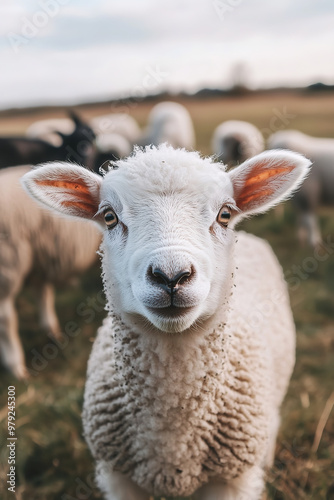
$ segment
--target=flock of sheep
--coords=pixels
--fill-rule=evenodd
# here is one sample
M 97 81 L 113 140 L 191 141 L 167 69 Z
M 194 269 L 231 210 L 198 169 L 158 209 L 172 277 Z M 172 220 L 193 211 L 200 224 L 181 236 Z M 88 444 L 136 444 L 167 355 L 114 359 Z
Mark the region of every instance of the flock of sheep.
M 281 269 L 268 245 L 254 236 L 234 231 L 234 227 L 243 217 L 266 211 L 298 190 L 293 199 L 312 244 L 317 245 L 321 239 L 314 212 L 319 204 L 334 202 L 331 162 L 334 154 L 334 140 L 310 138 L 294 130 L 272 134 L 266 152 L 262 134 L 253 124 L 237 121 L 224 122 L 214 131 L 212 143 L 214 157 L 205 159 L 195 152 L 195 133 L 188 111 L 178 103 L 164 102 L 152 108 L 147 127 L 143 132 L 133 118 L 124 114 L 112 114 L 94 118 L 87 124 L 73 113 L 69 118 L 36 122 L 28 128 L 25 137 L 0 138 L 0 253 L 0 352 L 2 363 L 21 379 L 27 375 L 14 301 L 25 280 L 31 279 L 39 295 L 41 326 L 54 337 L 62 335 L 54 307 L 54 285 L 86 270 L 93 262 L 100 243 L 108 315 L 97 336 L 89 362 L 83 416 L 86 439 L 97 462 L 97 482 L 108 500 L 148 500 L 149 495 L 186 496 L 195 493 L 197 500 L 259 500 L 264 487 L 263 472 L 272 463 L 279 420 L 279 409 L 293 369 L 295 334 L 286 286 Z M 258 306 L 271 299 L 269 316 Z M 314 166 L 309 175 L 310 162 L 298 152 L 312 159 Z

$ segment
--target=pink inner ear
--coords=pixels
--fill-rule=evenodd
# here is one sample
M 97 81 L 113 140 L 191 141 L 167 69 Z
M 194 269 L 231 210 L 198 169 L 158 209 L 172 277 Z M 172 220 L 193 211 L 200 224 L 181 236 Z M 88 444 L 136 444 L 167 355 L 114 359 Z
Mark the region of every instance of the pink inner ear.
M 255 202 L 259 200 L 260 199 L 267 198 L 273 194 L 275 190 L 271 189 L 265 189 L 267 190 L 260 189 L 262 190 L 256 193 L 252 192 L 247 196 L 243 191 L 242 194 L 239 199 L 238 197 L 238 202 L 237 204 L 239 209 L 244 210 L 249 209 L 253 207 L 253 202 Z
M 74 181 L 60 180 L 52 180 L 48 179 L 46 180 L 36 180 L 36 184 L 43 186 L 48 186 L 66 191 L 69 195 L 73 196 L 73 200 L 65 200 L 61 201 L 61 205 L 65 206 L 69 208 L 74 207 L 87 214 L 94 216 L 97 211 L 98 207 L 98 201 L 93 198 L 91 193 L 88 187 L 84 183 L 80 184 L 80 183 Z
M 264 199 L 268 198 L 276 191 L 277 187 L 276 183 L 272 186 L 272 181 L 291 172 L 295 166 L 283 161 L 277 163 L 270 168 L 268 168 L 268 161 L 258 162 L 253 168 L 250 169 L 245 178 L 242 188 L 239 192 L 237 198 L 237 205 L 241 210 L 245 210 L 253 208 L 253 204 L 257 205 L 261 198 Z
M 91 205 L 93 204 L 86 203 L 83 201 L 63 201 L 61 204 L 64 206 L 71 208 L 71 207 L 75 207 L 81 211 L 87 214 L 87 213 L 93 216 L 96 214 L 97 210 L 96 205 Z
M 78 183 L 78 182 L 71 181 L 57 180 L 51 180 L 47 179 L 49 180 L 36 180 L 35 183 L 44 186 L 49 186 L 57 188 L 63 188 L 76 191 L 78 193 L 83 193 L 89 195 L 90 193 L 88 188 L 86 185 Z

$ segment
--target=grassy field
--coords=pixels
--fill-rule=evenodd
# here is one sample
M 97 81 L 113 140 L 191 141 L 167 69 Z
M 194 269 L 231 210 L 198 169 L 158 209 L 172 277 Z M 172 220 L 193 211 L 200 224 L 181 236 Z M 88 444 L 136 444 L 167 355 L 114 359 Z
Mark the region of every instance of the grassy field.
M 94 465 L 82 435 L 81 411 L 86 365 L 96 330 L 105 313 L 97 302 L 89 320 L 79 315 L 77 311 L 80 304 L 92 302 L 102 288 L 98 266 L 81 278 L 79 287 L 57 290 L 57 309 L 63 326 L 70 321 L 75 321 L 80 329 L 77 335 L 58 345 L 45 336 L 38 328 L 34 297 L 28 288 L 18 298 L 17 304 L 20 316 L 20 330 L 25 350 L 28 368 L 33 372 L 29 383 L 18 382 L 1 370 L 0 395 L 0 499 L 12 499 L 14 494 L 7 492 L 8 450 L 6 446 L 7 387 L 15 384 L 17 397 L 16 425 L 17 429 L 17 498 L 25 500 L 77 500 L 101 498 L 93 480 Z M 334 388 L 334 229 L 333 213 L 320 213 L 322 233 L 328 244 L 317 256 L 311 248 L 300 248 L 295 233 L 295 214 L 288 203 L 283 216 L 278 219 L 273 212 L 242 223 L 242 228 L 267 239 L 273 247 L 284 269 L 289 285 L 293 310 L 297 328 L 297 363 L 288 394 L 282 409 L 282 424 L 277 445 L 275 466 L 268 476 L 267 500 L 287 500 L 334 499 L 334 413 L 329 414 Z M 210 139 L 214 127 L 222 121 L 233 118 L 249 120 L 261 128 L 265 136 L 279 128 L 296 128 L 313 135 L 334 137 L 334 95 L 278 94 L 200 101 L 190 100 L 185 103 L 194 119 L 199 149 L 206 154 L 210 153 Z M 28 114 L 0 115 L 0 134 L 22 132 L 33 120 L 49 115 L 49 110 Z M 129 106 L 130 111 L 143 126 L 151 104 L 135 103 Z M 78 110 L 86 118 L 117 109 L 108 105 L 98 105 Z

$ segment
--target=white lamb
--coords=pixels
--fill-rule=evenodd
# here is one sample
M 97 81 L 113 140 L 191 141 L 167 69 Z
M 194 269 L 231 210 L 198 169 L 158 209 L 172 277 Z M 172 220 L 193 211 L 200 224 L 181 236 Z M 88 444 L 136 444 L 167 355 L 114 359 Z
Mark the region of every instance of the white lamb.
M 96 220 L 104 232 L 103 251 L 103 272 L 109 315 L 99 330 L 89 362 L 83 413 L 85 435 L 97 464 L 97 482 L 108 500 L 148 500 L 149 496 L 186 496 L 194 494 L 197 500 L 258 500 L 264 487 L 263 469 L 272 463 L 279 420 L 279 409 L 286 391 L 294 363 L 295 331 L 287 290 L 280 267 L 268 244 L 254 236 L 232 231 L 235 224 L 245 216 L 265 211 L 288 196 L 301 183 L 311 163 L 300 155 L 284 151 L 262 153 L 228 173 L 223 166 L 203 158 L 199 154 L 162 145 L 158 148 L 147 148 L 122 161 L 103 178 L 69 164 L 54 163 L 32 171 L 22 178 L 26 189 L 40 202 L 64 214 Z
M 122 136 L 132 145 L 137 144 L 138 141 L 141 134 L 141 131 L 139 126 L 135 119 L 129 115 L 125 113 L 112 113 L 108 114 L 95 117 L 90 120 L 90 125 L 98 137 L 101 134 L 117 134 Z
M 22 287 L 26 278 L 30 280 L 39 296 L 39 309 L 41 325 L 46 332 L 59 339 L 62 334 L 54 306 L 54 284 L 67 282 L 70 278 L 84 271 L 94 262 L 100 239 L 100 233 L 93 224 L 82 221 L 77 222 L 51 213 L 37 205 L 22 188 L 19 180 L 22 175 L 30 171 L 29 167 L 20 166 L 5 169 L 0 172 L 0 330 L 0 358 L 3 364 L 19 378 L 23 378 L 28 374 L 25 363 L 23 350 L 18 333 L 18 323 L 15 308 L 15 299 Z
M 189 113 L 185 107 L 177 103 L 168 101 L 159 103 L 153 107 L 149 115 L 147 128 L 143 135 L 140 145 L 152 145 L 157 146 L 163 143 L 167 143 L 176 148 L 180 147 L 189 150 L 193 150 L 195 146 L 195 134 L 192 120 Z
M 218 160 L 224 163 L 232 166 L 240 163 L 262 152 L 265 146 L 263 136 L 259 129 L 251 123 L 244 121 L 233 120 L 222 123 L 215 129 L 212 140 L 212 150 Z
M 275 133 L 271 135 L 268 141 L 268 148 L 271 149 L 283 148 L 298 152 L 305 155 L 311 159 L 314 164 L 310 174 L 301 188 L 295 195 L 292 200 L 298 212 L 299 238 L 303 244 L 306 239 L 314 248 L 322 243 L 322 238 L 317 216 L 317 211 L 320 206 L 334 206 L 334 139 L 313 137 L 296 130 L 283 130 Z
M 32 138 L 36 138 L 41 139 L 57 147 L 62 144 L 62 138 L 58 132 L 63 133 L 61 134 L 69 135 L 73 133 L 75 128 L 75 124 L 73 120 L 69 118 L 53 118 L 51 119 L 39 120 L 33 123 L 27 128 L 26 132 L 26 136 Z

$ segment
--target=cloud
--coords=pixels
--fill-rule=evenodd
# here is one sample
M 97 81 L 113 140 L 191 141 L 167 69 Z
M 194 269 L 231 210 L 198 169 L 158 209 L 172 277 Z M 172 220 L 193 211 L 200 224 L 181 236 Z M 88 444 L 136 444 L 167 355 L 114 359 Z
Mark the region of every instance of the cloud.
M 126 44 L 139 43 L 152 39 L 154 35 L 149 28 L 131 19 L 120 16 L 114 16 L 110 17 L 102 16 L 93 16 L 89 18 L 69 16 L 67 17 L 61 17 L 55 21 L 49 34 L 43 38 L 43 43 L 39 44 L 41 49 L 46 50 L 51 47 L 56 47 L 60 50 L 71 48 L 76 48 L 83 49 L 87 47 L 115 44 L 120 45 Z
M 310 83 L 316 78 L 334 82 L 334 72 L 330 63 L 334 41 L 334 6 L 330 0 L 286 0 L 270 3 L 259 0 L 241 0 L 235 7 L 228 9 L 223 20 L 219 15 L 215 7 L 219 1 L 232 6 L 231 0 L 141 0 L 94 0 L 69 1 L 30 38 L 16 52 L 12 49 L 7 35 L 10 30 L 21 33 L 23 19 L 33 21 L 44 0 L 25 2 L 18 0 L 5 8 L 5 17 L 0 14 L 0 31 L 3 35 L 0 50 L 3 70 L 0 85 L 0 106 L 31 102 L 66 101 L 101 98 L 138 92 L 142 87 L 148 68 L 159 66 L 168 76 L 154 87 L 157 91 L 165 88 L 194 90 L 202 85 L 223 86 L 231 82 L 231 68 L 238 62 L 245 62 L 249 70 L 249 82 L 253 85 L 297 84 Z

